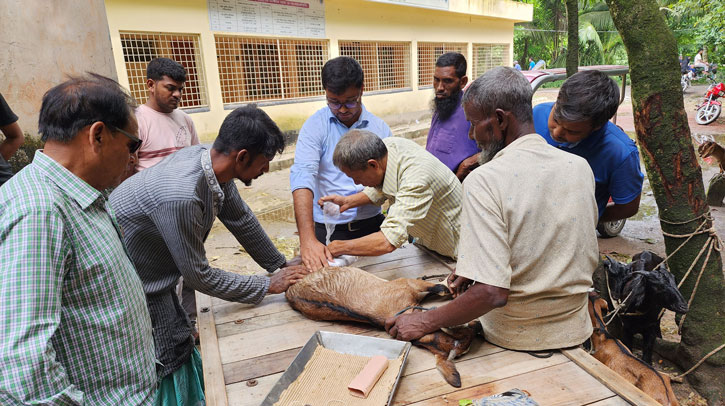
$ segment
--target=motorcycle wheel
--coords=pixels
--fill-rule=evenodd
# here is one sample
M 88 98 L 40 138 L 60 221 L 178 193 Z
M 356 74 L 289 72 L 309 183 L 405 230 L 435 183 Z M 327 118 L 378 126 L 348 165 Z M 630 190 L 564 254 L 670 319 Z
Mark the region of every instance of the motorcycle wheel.
M 721 112 L 721 105 L 713 104 L 705 105 L 700 107 L 697 111 L 695 120 L 698 124 L 702 125 L 706 125 L 711 123 L 715 121 L 719 116 Z
M 602 238 L 609 238 L 617 236 L 622 230 L 626 222 L 626 219 L 622 219 L 614 221 L 606 222 L 599 222 L 596 228 Z

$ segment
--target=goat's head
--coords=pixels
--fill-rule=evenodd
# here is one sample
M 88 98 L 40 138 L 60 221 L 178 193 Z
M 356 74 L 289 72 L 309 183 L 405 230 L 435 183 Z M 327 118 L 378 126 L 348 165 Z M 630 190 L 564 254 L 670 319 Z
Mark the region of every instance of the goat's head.
M 688 310 L 687 302 L 679 291 L 673 275 L 666 268 L 663 264 L 658 267 L 646 275 L 647 279 L 648 290 L 662 307 L 677 313 L 686 313 Z
M 665 260 L 651 251 L 645 250 L 638 254 L 635 254 L 632 258 L 632 262 L 633 270 L 638 271 L 651 271 Z
M 606 258 L 603 262 L 604 269 L 607 274 L 608 285 L 611 298 L 618 300 L 623 300 L 625 295 L 623 293 L 624 285 L 627 279 L 627 277 L 631 272 L 631 266 L 613 259 L 608 256 L 605 256 Z

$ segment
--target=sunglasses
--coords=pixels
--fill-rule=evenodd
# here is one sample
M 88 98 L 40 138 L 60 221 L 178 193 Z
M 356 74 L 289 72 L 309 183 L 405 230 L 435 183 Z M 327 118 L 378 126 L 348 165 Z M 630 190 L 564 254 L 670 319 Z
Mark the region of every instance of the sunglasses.
M 132 154 L 134 153 L 140 148 L 142 144 L 142 140 L 130 133 L 117 127 L 112 126 L 108 126 L 111 128 L 115 131 L 120 132 L 133 141 L 132 144 L 128 145 L 129 153 Z
M 327 103 L 330 108 L 334 110 L 339 110 L 343 105 L 348 109 L 353 109 L 357 107 L 359 102 L 358 101 L 342 103 L 333 103 L 328 101 Z

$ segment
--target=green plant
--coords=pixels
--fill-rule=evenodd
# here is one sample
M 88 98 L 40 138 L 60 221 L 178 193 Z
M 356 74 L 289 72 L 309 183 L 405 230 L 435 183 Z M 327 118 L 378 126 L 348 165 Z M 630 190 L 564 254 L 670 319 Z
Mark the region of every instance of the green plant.
M 34 158 L 35 152 L 39 149 L 43 149 L 44 143 L 39 137 L 31 136 L 27 131 L 24 135 L 25 139 L 23 144 L 10 159 L 9 162 L 14 173 L 16 173 L 31 162 Z

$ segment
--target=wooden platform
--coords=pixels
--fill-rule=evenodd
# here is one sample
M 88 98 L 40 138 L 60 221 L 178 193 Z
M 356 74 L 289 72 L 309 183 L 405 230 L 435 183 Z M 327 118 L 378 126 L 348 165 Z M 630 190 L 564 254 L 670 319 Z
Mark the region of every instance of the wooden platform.
M 474 399 L 516 388 L 528 391 L 540 405 L 658 405 L 653 400 L 609 370 L 581 349 L 557 352 L 549 358 L 537 358 L 526 353 L 506 350 L 477 339 L 468 354 L 455 361 L 462 380 L 462 387 L 457 389 L 447 384 L 435 368 L 435 360 L 431 353 L 416 347 L 412 348 L 394 399 L 394 405 L 458 405 L 458 399 Z M 323 330 L 389 338 L 385 332 L 363 324 L 335 322 L 318 322 L 306 319 L 288 305 L 283 295 L 269 295 L 259 305 L 253 306 L 223 301 L 197 292 L 198 317 L 207 401 L 209 406 L 236 406 L 259 405 L 302 347 L 316 330 Z M 412 245 L 407 245 L 391 254 L 359 260 L 355 265 L 388 280 L 403 277 L 415 278 L 425 275 L 447 274 L 451 267 Z

